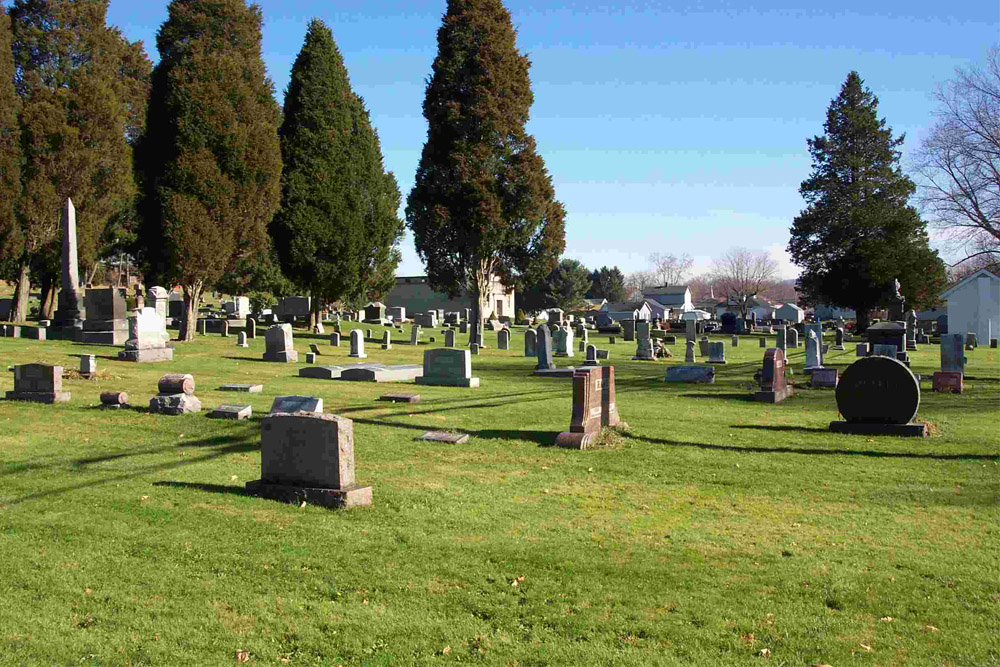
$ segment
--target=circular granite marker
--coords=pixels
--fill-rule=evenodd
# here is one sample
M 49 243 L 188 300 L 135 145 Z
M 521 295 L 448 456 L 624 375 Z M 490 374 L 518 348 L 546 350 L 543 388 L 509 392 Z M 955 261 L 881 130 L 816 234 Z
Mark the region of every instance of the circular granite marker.
M 906 365 L 890 357 L 872 356 L 860 359 L 844 371 L 836 390 L 836 399 L 839 411 L 847 422 L 867 424 L 908 424 L 916 415 L 920 400 L 919 383 Z

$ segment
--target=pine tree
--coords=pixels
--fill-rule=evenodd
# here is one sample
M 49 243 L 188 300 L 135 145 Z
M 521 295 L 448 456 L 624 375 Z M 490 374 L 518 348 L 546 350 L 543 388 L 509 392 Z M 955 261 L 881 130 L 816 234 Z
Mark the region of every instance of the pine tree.
M 284 104 L 284 119 L 280 132 L 283 165 L 282 207 L 271 226 L 271 233 L 286 275 L 313 296 L 313 318 L 318 316 L 320 300 L 357 302 L 391 284 L 400 257 L 397 248 L 403 230 L 398 214 L 400 197 L 394 176 L 384 170 L 380 144 L 362 100 L 352 91 L 344 62 L 327 25 L 314 18 L 308 26 L 305 42 L 293 66 Z
M 555 265 L 565 245 L 564 208 L 555 198 L 553 186 L 532 137 L 524 130 L 533 98 L 528 73 L 529 59 L 517 51 L 510 15 L 500 0 L 450 0 L 438 36 L 438 49 L 422 110 L 428 122 L 428 134 L 406 209 L 407 223 L 412 232 L 419 256 L 425 261 L 430 284 L 454 297 L 471 292 L 477 320 L 482 320 L 484 303 L 497 277 L 507 286 L 519 289 L 544 277 Z
M 793 222 L 788 250 L 796 264 L 804 269 L 796 285 L 808 303 L 823 303 L 855 309 L 860 330 L 867 328 L 869 311 L 882 304 L 888 283 L 898 278 L 911 307 L 931 305 L 945 285 L 944 267 L 936 252 L 929 248 L 926 226 L 908 200 L 916 187 L 899 167 L 900 151 L 905 136 L 893 138 L 892 131 L 877 115 L 878 100 L 855 71 L 850 73 L 837 98 L 831 102 L 824 127 L 826 134 L 807 140 L 813 161 L 813 173 L 801 184 L 800 193 L 809 205 Z
M 24 244 L 20 226 L 16 218 L 16 204 L 19 200 L 21 191 L 20 172 L 21 153 L 18 120 L 20 101 L 15 91 L 11 25 L 9 17 L 4 9 L 0 7 L 0 276 L 18 281 Z M 24 317 L 18 318 L 12 313 L 11 318 L 16 321 Z M 22 297 L 22 303 L 26 303 L 26 299 Z
M 179 283 L 183 286 L 187 313 L 180 339 L 193 340 L 197 305 L 205 288 L 236 269 L 240 260 L 268 251 L 267 228 L 279 204 L 281 159 L 277 132 L 280 114 L 261 56 L 262 15 L 257 5 L 247 6 L 244 0 L 173 0 L 168 7 L 168 17 L 156 36 L 160 60 L 153 73 L 146 132 L 139 149 L 142 186 L 143 252 L 148 278 Z
M 40 273 L 42 284 L 54 285 L 58 264 L 50 260 L 59 254 L 59 210 L 65 199 L 72 198 L 77 210 L 77 253 L 85 282 L 96 266 L 101 236 L 110 218 L 133 202 L 135 191 L 130 133 L 140 122 L 147 95 L 150 66 L 141 42 L 128 42 L 117 29 L 105 25 L 108 0 L 15 0 L 9 10 L 12 23 L 16 88 L 21 101 L 20 132 L 23 161 L 21 172 L 23 194 L 17 210 L 23 243 L 19 284 L 26 290 L 29 264 Z M 27 305 L 19 299 L 19 308 Z
M 624 301 L 628 295 L 625 285 L 625 277 L 617 266 L 610 268 L 605 266 L 592 272 L 590 278 L 592 283 L 587 298 L 604 299 L 611 303 L 616 303 Z

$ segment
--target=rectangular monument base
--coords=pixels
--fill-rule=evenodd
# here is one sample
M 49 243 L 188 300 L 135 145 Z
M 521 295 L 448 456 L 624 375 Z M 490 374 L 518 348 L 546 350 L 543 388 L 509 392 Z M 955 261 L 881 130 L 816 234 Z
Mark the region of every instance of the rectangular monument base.
M 69 402 L 71 399 L 71 392 L 67 391 L 43 392 L 29 392 L 7 391 L 5 395 L 7 400 L 15 400 L 50 404 L 60 402 Z
M 576 369 L 573 367 L 566 367 L 564 368 L 540 369 L 533 372 L 534 376 L 561 378 L 572 378 L 573 374 Z
M 829 428 L 831 432 L 862 435 L 885 435 L 901 437 L 927 437 L 927 429 L 925 424 L 918 423 L 896 424 L 875 424 L 855 423 L 843 421 L 832 421 Z
M 119 361 L 139 362 L 139 363 L 169 361 L 173 359 L 174 348 L 152 348 L 132 350 L 123 350 L 118 353 L 118 357 Z
M 555 441 L 556 446 L 566 448 L 583 450 L 592 445 L 595 439 L 600 432 L 580 432 L 566 431 L 558 434 Z
M 285 351 L 274 353 L 265 353 L 262 360 L 283 363 L 296 363 L 298 360 L 298 355 L 297 351 L 292 350 L 290 351 Z
M 123 345 L 128 338 L 128 330 L 96 331 L 91 331 L 83 330 L 80 336 L 80 342 L 91 344 L 118 345 Z
M 434 377 L 425 376 L 415 377 L 415 384 L 430 386 L 447 386 L 473 388 L 477 388 L 481 385 L 478 377 L 464 378 Z
M 753 396 L 755 401 L 773 404 L 778 403 L 793 395 L 794 395 L 794 387 L 787 387 L 783 390 L 779 391 L 770 391 L 764 390 L 755 392 Z
M 317 488 L 291 486 L 279 484 L 267 483 L 261 479 L 245 483 L 247 494 L 284 502 L 299 504 L 303 502 L 330 508 L 345 508 L 372 505 L 372 486 L 355 486 L 343 489 Z

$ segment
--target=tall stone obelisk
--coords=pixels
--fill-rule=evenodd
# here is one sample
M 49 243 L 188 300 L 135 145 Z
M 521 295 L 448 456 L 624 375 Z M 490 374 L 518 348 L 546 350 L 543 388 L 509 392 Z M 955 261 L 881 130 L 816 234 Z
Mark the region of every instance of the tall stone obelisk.
M 79 287 L 77 251 L 76 216 L 74 205 L 68 197 L 61 212 L 62 252 L 62 283 L 58 298 L 58 306 L 54 316 L 53 328 L 60 329 L 67 338 L 74 335 L 74 330 L 82 330 L 85 313 L 83 305 L 83 296 Z

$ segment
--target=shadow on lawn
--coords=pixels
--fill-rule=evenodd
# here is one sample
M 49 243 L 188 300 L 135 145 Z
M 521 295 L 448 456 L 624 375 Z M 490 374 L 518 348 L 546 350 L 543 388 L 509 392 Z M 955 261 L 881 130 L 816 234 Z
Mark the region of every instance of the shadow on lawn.
M 677 441 L 632 435 L 631 438 L 651 443 L 672 446 L 692 447 L 701 449 L 745 453 L 792 454 L 818 455 L 861 456 L 877 458 L 902 458 L 944 460 L 998 460 L 998 455 L 979 454 L 948 454 L 901 452 L 889 452 L 870 450 L 859 450 L 816 448 L 803 448 L 779 446 L 775 447 L 738 446 L 720 445 Z
M 158 481 L 151 484 L 155 487 L 165 487 L 177 489 L 191 489 L 200 491 L 232 495 L 241 496 L 249 496 L 244 487 L 202 483 L 171 481 Z
M 735 429 L 749 429 L 779 431 L 800 432 L 819 433 L 829 433 L 829 428 L 809 427 L 786 425 L 731 425 L 730 428 Z

